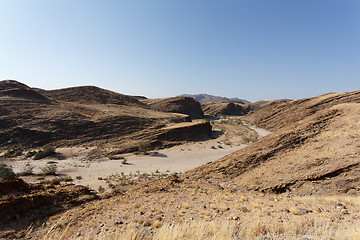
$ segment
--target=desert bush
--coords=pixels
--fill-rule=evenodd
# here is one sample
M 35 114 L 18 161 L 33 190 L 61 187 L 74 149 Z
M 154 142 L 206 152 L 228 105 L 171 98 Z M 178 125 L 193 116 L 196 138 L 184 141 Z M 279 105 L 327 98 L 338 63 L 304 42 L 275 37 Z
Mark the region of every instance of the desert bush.
M 112 155 L 108 155 L 108 158 L 111 160 L 120 160 L 125 158 L 122 156 Z
M 125 158 L 120 162 L 125 165 L 128 164 L 127 159 Z
M 29 151 L 25 156 L 27 158 L 32 157 L 38 152 L 36 151 Z
M 35 160 L 44 158 L 52 155 L 55 154 L 55 147 L 51 146 L 46 146 L 41 150 L 40 150 L 34 154 L 34 158 Z
M 6 165 L 7 164 L 0 163 L 0 178 L 9 179 L 15 179 L 16 177 L 16 175 L 11 168 Z
M 54 163 L 50 163 L 52 164 L 48 164 L 44 167 L 39 169 L 43 170 L 42 171 L 44 176 L 45 175 L 56 175 L 57 169 L 57 165 Z
M 100 193 L 104 193 L 105 192 L 105 188 L 101 186 L 99 186 L 98 191 Z
M 13 147 L 9 149 L 3 154 L 3 157 L 8 158 L 14 157 L 18 156 L 22 154 L 21 148 L 19 147 Z
M 30 162 L 27 162 L 24 167 L 22 171 L 18 174 L 21 176 L 26 176 L 33 175 L 33 171 L 34 167 L 32 166 Z
M 151 150 L 151 143 L 148 141 L 142 141 L 144 142 L 140 142 L 138 145 L 139 152 L 141 152 L 145 154 L 150 150 Z

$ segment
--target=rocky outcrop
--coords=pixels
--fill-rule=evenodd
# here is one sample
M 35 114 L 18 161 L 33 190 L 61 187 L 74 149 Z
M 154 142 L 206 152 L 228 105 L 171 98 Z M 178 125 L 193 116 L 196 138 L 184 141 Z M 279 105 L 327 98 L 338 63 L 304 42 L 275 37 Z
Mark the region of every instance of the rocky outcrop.
M 249 104 L 250 102 L 248 100 L 236 98 L 229 98 L 218 96 L 211 95 L 207 94 L 197 94 L 193 95 L 189 94 L 184 94 L 179 96 L 184 97 L 189 97 L 193 98 L 201 103 L 210 102 L 232 102 L 242 104 Z
M 204 112 L 207 115 L 215 116 L 218 115 L 227 115 L 242 116 L 246 114 L 249 110 L 249 106 L 231 102 L 224 102 L 220 103 L 212 102 L 208 102 L 202 104 Z
M 204 113 L 199 102 L 198 102 L 192 98 L 186 97 L 172 97 L 172 98 L 150 99 L 143 100 L 149 105 L 149 107 L 152 109 L 159 111 L 165 112 L 169 112 L 185 114 L 189 116 L 193 119 L 196 119 L 203 118 L 204 114 Z
M 18 229 L 24 229 L 29 225 L 37 221 L 41 222 L 45 222 L 48 217 L 52 215 L 69 209 L 79 205 L 100 198 L 94 192 L 83 186 L 76 186 L 72 184 L 60 185 L 24 184 L 23 180 L 0 180 L 0 190 L 2 193 L 0 200 L 0 237 L 5 237 L 9 239 L 19 238 L 23 237 L 23 232 Z

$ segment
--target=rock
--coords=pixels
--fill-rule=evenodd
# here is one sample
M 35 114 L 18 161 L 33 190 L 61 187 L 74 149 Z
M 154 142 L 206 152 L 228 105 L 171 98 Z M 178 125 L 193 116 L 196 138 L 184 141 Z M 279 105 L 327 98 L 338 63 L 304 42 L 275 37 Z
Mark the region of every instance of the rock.
M 267 216 L 271 216 L 271 213 L 268 211 L 267 211 L 263 213 L 265 214 L 263 215 Z
M 244 212 L 249 212 L 249 211 L 244 205 L 242 208 L 241 206 L 241 211 Z
M 349 213 L 348 209 L 341 209 L 340 212 L 344 214 L 349 214 Z
M 297 209 L 299 213 L 298 215 L 299 215 L 310 213 L 314 211 L 303 208 L 299 208 Z

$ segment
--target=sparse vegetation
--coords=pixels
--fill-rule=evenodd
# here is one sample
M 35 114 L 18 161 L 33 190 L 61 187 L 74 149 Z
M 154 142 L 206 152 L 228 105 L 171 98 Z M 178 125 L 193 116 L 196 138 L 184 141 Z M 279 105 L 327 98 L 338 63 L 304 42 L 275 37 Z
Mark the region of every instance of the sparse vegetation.
M 142 154 L 147 154 L 149 150 L 150 152 L 151 148 L 151 143 L 148 141 L 143 141 L 138 144 L 138 148 L 139 152 L 144 153 Z
M 50 180 L 41 180 L 41 183 L 46 184 L 50 184 L 57 185 L 61 183 L 62 182 L 71 182 L 74 180 L 69 176 L 66 176 L 62 177 L 57 177 L 53 178 Z
M 128 186 L 137 185 L 137 184 L 151 181 L 164 178 L 168 176 L 169 175 L 168 171 L 164 173 L 163 173 L 158 170 L 154 171 L 156 172 L 148 173 L 140 173 L 140 171 L 136 171 L 135 173 L 125 174 L 122 171 L 120 174 L 116 173 L 109 176 L 105 178 L 99 177 L 98 176 L 98 180 L 105 180 L 109 187 L 109 188 L 114 189 L 119 188 L 117 187 Z
M 29 151 L 25 156 L 25 158 L 29 158 L 34 156 L 35 154 L 36 156 L 37 151 L 33 150 L 31 151 Z
M 22 154 L 22 151 L 20 147 L 13 147 L 9 149 L 3 154 L 3 157 L 8 158 L 14 157 L 18 156 Z
M 12 168 L 8 167 L 6 164 L 2 163 L 0 163 L 0 178 L 9 179 L 14 179 L 16 178 L 16 174 L 13 172 Z
M 30 162 L 27 162 L 24 167 L 22 171 L 18 174 L 21 176 L 27 176 L 35 174 L 33 172 L 33 170 L 34 168 Z
M 54 163 L 49 163 L 51 164 L 47 164 L 45 167 L 41 168 L 40 168 L 44 176 L 45 175 L 56 175 L 57 171 L 57 165 Z
M 104 193 L 106 189 L 102 186 L 99 186 L 98 191 L 100 193 Z
M 127 159 L 126 158 L 122 158 L 124 159 L 120 162 L 125 165 L 128 164 Z
M 46 146 L 41 150 L 37 151 L 34 155 L 34 158 L 35 160 L 44 158 L 52 155 L 55 154 L 55 147 L 51 146 Z

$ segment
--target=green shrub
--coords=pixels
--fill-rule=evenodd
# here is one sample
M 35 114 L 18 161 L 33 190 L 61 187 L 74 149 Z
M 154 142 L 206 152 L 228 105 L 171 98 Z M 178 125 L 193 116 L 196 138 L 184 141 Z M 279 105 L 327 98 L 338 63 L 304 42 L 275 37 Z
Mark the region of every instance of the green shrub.
M 38 152 L 36 151 L 29 151 L 25 156 L 27 158 L 32 157 Z
M 19 147 L 13 147 L 9 149 L 8 148 L 7 152 L 4 153 L 3 157 L 8 158 L 14 157 L 18 156 L 22 154 L 21 148 Z
M 142 141 L 144 142 L 140 142 L 138 145 L 139 152 L 141 152 L 145 154 L 150 150 L 151 150 L 151 143 L 148 141 Z
M 101 193 L 105 192 L 105 188 L 101 186 L 99 186 L 98 191 L 100 193 Z
M 120 162 L 125 165 L 128 164 L 127 159 L 125 158 Z
M 44 158 L 52 155 L 55 154 L 55 147 L 51 146 L 46 146 L 41 150 L 40 150 L 34 154 L 34 158 L 35 160 Z
M 0 178 L 9 179 L 15 179 L 16 177 L 16 175 L 11 168 L 6 165 L 7 164 L 0 163 Z

